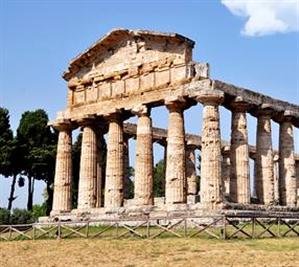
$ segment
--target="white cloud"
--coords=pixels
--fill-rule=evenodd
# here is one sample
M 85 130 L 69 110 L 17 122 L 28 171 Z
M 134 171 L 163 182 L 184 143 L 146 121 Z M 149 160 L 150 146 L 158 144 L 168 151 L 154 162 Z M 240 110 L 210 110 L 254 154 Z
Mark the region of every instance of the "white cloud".
M 227 7 L 233 15 L 248 18 L 241 33 L 248 36 L 259 36 L 272 34 L 277 33 L 284 33 L 294 31 L 299 31 L 299 0 L 221 0 L 221 3 Z

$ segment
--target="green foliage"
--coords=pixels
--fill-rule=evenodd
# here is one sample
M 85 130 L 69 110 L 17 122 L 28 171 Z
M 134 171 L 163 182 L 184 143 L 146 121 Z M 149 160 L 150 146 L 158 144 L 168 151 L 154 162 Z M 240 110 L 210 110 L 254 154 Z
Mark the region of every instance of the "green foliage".
M 26 224 L 34 222 L 34 220 L 31 212 L 25 209 L 21 209 L 15 208 L 17 209 L 14 209 L 10 217 L 10 224 L 14 225 L 19 224 Z
M 32 218 L 36 221 L 39 217 L 46 216 L 47 214 L 47 207 L 45 203 L 41 205 L 33 205 L 33 208 L 31 214 L 32 214 Z
M 42 216 L 46 216 L 46 206 L 47 205 L 44 204 L 40 205 L 35 205 L 34 204 L 32 212 L 25 209 L 17 209 L 19 208 L 14 209 L 11 214 L 8 209 L 0 208 L 0 225 L 7 225 L 11 224 L 12 225 L 23 224 L 27 224 L 35 222 L 38 218 Z
M 1 150 L 0 157 L 0 174 L 4 175 L 6 177 L 10 176 L 12 172 L 12 156 L 13 148 L 12 150 L 13 138 L 13 134 L 10 128 L 9 117 L 9 113 L 7 109 L 3 108 L 0 107 L 0 152 Z
M 156 165 L 154 168 L 154 196 L 157 197 L 161 197 L 165 195 L 165 181 L 164 160 L 160 160 Z
M 55 162 L 56 154 L 57 132 L 52 132 L 49 126 L 47 125 L 48 121 L 48 114 L 43 110 L 39 109 L 35 111 L 28 111 L 23 113 L 17 132 L 17 139 L 19 144 L 20 150 L 19 154 L 21 159 L 22 165 L 21 164 L 22 173 L 28 177 L 28 194 L 27 209 L 32 211 L 32 203 L 34 188 L 34 182 L 32 179 L 42 180 L 46 182 L 48 190 L 54 182 Z M 53 192 L 49 190 L 48 206 L 52 206 L 52 196 Z
M 0 225 L 5 225 L 9 224 L 10 215 L 10 211 L 8 209 L 0 208 Z

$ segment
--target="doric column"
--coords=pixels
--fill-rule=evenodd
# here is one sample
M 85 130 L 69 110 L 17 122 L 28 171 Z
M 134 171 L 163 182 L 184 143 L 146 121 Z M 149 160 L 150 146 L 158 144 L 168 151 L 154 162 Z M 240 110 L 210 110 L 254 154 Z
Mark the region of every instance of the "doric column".
M 297 159 L 296 162 L 296 175 L 297 179 L 296 177 L 297 183 L 297 207 L 298 205 L 299 191 L 299 159 Z
M 203 118 L 202 139 L 201 162 L 201 201 L 206 207 L 214 208 L 223 201 L 223 194 L 221 174 L 221 163 L 222 159 L 221 154 L 221 138 L 220 131 L 219 108 L 219 104 L 223 102 L 224 96 L 223 92 L 214 89 L 212 90 L 202 90 L 196 99 L 204 105 L 203 110 Z
M 257 197 L 260 203 L 268 205 L 274 204 L 274 190 L 273 155 L 272 143 L 271 132 L 271 110 L 268 106 L 264 105 L 258 113 L 257 131 L 256 142 L 256 158 L 255 162 L 256 166 L 255 170 L 256 172 L 256 191 Z
M 146 106 L 139 106 L 131 111 L 138 116 L 136 145 L 135 177 L 134 203 L 139 206 L 148 205 L 153 205 L 153 155 L 152 132 L 152 121 L 150 117 L 150 112 Z
M 222 179 L 223 193 L 228 196 L 229 196 L 230 190 L 230 175 L 231 171 L 230 156 L 230 147 L 228 146 L 224 146 L 222 149 L 222 162 L 221 167 L 222 175 Z
M 279 142 L 279 185 L 280 205 L 286 205 L 294 208 L 297 204 L 297 199 L 296 170 L 294 150 L 294 144 L 293 127 L 291 121 L 291 116 L 288 116 L 288 111 L 285 111 L 285 116 L 284 120 L 280 123 Z
M 183 112 L 185 104 L 184 102 L 174 101 L 170 101 L 166 100 L 165 103 L 169 111 L 168 131 L 167 140 L 166 180 L 166 186 L 165 190 L 166 204 L 186 203 L 187 198 L 186 195 L 186 186 L 185 163 L 185 142 L 184 121 Z
M 105 157 L 104 154 L 105 140 L 103 136 L 103 133 L 100 131 L 97 136 L 97 170 L 96 189 L 96 194 L 97 198 L 96 201 L 96 207 L 102 207 L 103 203 L 103 192 L 102 194 L 103 186 L 104 182 L 103 171 L 105 167 L 104 160 Z
M 242 101 L 242 99 L 237 97 L 234 102 L 231 103 L 230 107 L 232 112 L 231 135 L 230 160 L 231 167 L 230 180 L 230 197 L 231 201 L 238 203 L 246 204 L 250 203 L 250 186 L 249 163 L 249 154 L 248 137 L 247 124 L 246 111 L 248 108 L 248 104 Z
M 187 195 L 197 195 L 197 185 L 196 166 L 196 162 L 195 151 L 196 147 L 193 145 L 187 145 L 186 148 L 186 167 L 187 187 Z
M 96 207 L 97 197 L 97 160 L 98 156 L 97 143 L 97 133 L 91 121 L 83 121 L 83 129 L 81 151 L 80 165 L 79 184 L 78 205 L 78 209 L 88 209 Z
M 278 154 L 274 154 L 273 159 L 273 164 L 274 172 L 273 170 L 274 178 L 274 202 L 275 204 L 279 204 L 279 158 Z
M 296 162 L 296 173 L 297 187 L 297 206 L 299 206 L 299 159 L 297 159 Z
M 129 193 L 131 180 L 130 182 L 130 170 L 129 151 L 129 142 L 130 136 L 126 134 L 124 134 L 123 137 L 124 140 L 123 145 L 123 151 L 124 171 L 124 182 L 123 186 L 124 190 L 124 199 L 128 199 L 130 198 Z
M 57 150 L 55 171 L 53 203 L 51 215 L 55 215 L 57 213 L 67 212 L 71 211 L 71 195 L 72 173 L 72 130 L 70 124 L 61 124 L 53 126 L 59 131 Z
M 123 141 L 123 123 L 120 114 L 116 113 L 109 117 L 108 145 L 107 150 L 106 178 L 105 191 L 105 208 L 109 209 L 120 208 L 123 204 L 123 193 L 124 165 L 123 154 L 124 150 Z

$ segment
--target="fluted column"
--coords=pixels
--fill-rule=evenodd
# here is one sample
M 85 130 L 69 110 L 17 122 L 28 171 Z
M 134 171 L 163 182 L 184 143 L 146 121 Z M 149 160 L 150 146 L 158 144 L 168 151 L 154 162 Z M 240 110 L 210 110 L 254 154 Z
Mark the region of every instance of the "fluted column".
M 106 177 L 105 192 L 105 208 L 110 209 L 121 207 L 123 204 L 123 193 L 124 165 L 123 154 L 124 150 L 123 141 L 123 123 L 120 114 L 112 114 L 109 119 L 108 143 L 107 152 Z
M 57 213 L 67 212 L 71 211 L 71 195 L 72 173 L 72 135 L 71 128 L 69 124 L 62 124 L 54 127 L 59 130 L 57 150 L 56 158 L 55 175 L 54 182 L 53 203 L 51 215 L 55 215 Z
M 299 206 L 299 159 L 297 159 L 296 162 L 296 173 L 297 187 L 297 206 Z
M 146 106 L 139 106 L 132 110 L 134 114 L 138 115 L 136 147 L 135 179 L 134 203 L 139 206 L 148 205 L 153 205 L 153 155 L 152 132 L 152 121 L 150 117 L 150 112 Z
M 130 137 L 128 135 L 124 134 L 123 137 L 124 140 L 123 145 L 123 151 L 124 171 L 124 182 L 123 186 L 124 190 L 124 199 L 128 199 L 130 198 L 129 193 L 131 180 L 130 182 L 130 171 L 129 152 L 129 141 Z
M 197 98 L 197 100 L 203 104 L 203 118 L 202 139 L 201 162 L 201 202 L 206 206 L 210 208 L 216 208 L 218 204 L 222 203 L 223 199 L 223 193 L 221 177 L 222 177 L 221 170 L 221 163 L 222 159 L 221 154 L 221 139 L 220 130 L 219 109 L 219 105 L 223 100 L 224 96 L 223 92 L 216 90 L 203 90 Z
M 83 129 L 82 141 L 81 150 L 80 167 L 79 182 L 78 207 L 78 209 L 88 209 L 96 207 L 97 195 L 97 160 L 98 156 L 97 149 L 97 134 L 95 129 L 91 122 L 84 122 Z
M 166 180 L 166 186 L 165 190 L 166 204 L 186 203 L 187 198 L 186 193 L 186 186 L 185 163 L 185 141 L 184 120 L 183 113 L 184 107 L 184 103 L 177 101 L 166 101 L 166 105 L 169 111 L 168 131 L 167 140 Z
M 273 154 L 271 132 L 271 109 L 264 105 L 258 114 L 257 130 L 256 143 L 256 158 L 255 162 L 256 166 L 256 191 L 257 197 L 260 203 L 268 205 L 274 204 L 274 181 L 273 158 Z
M 248 107 L 248 104 L 237 98 L 231 105 L 230 107 L 232 111 L 231 137 L 230 158 L 231 169 L 230 178 L 230 197 L 231 201 L 238 203 L 246 204 L 250 203 L 250 186 L 249 163 L 249 154 L 248 137 L 247 124 L 246 111 Z
M 103 195 L 102 191 L 104 182 L 103 171 L 105 167 L 104 160 L 104 145 L 105 141 L 103 135 L 103 134 L 100 130 L 97 135 L 97 170 L 96 189 L 96 197 L 97 195 L 96 203 L 96 207 L 101 207 L 103 203 Z
M 197 186 L 196 167 L 196 162 L 195 151 L 196 147 L 193 145 L 187 145 L 186 148 L 186 167 L 187 187 L 187 195 L 197 195 Z
M 224 146 L 222 149 L 222 162 L 221 166 L 222 176 L 222 181 L 223 193 L 228 196 L 229 196 L 230 190 L 230 175 L 231 171 L 230 154 L 230 147 L 228 146 Z
M 291 117 L 286 116 L 280 124 L 279 141 L 279 181 L 280 203 L 282 205 L 286 205 L 294 208 L 297 204 L 297 195 L 296 174 L 296 170 L 294 150 L 294 144 L 293 127 L 291 121 Z
M 275 204 L 279 204 L 279 156 L 276 154 L 274 154 L 273 159 L 273 164 L 274 172 L 273 170 L 274 178 L 274 202 Z

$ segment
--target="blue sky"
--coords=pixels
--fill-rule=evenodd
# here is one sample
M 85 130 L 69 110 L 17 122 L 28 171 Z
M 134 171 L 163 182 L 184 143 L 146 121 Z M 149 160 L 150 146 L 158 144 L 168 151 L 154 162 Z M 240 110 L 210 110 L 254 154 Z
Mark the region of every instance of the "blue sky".
M 210 63 L 212 77 L 246 87 L 259 92 L 294 103 L 299 104 L 299 37 L 297 29 L 292 19 L 294 9 L 288 3 L 294 4 L 297 0 L 283 1 L 267 1 L 264 6 L 254 6 L 254 1 L 236 1 L 224 0 L 196 1 L 70 1 L 28 1 L 0 0 L 0 105 L 9 108 L 13 130 L 17 128 L 20 117 L 24 111 L 42 108 L 48 112 L 50 118 L 54 119 L 57 111 L 64 109 L 66 102 L 66 84 L 61 77 L 62 72 L 66 69 L 69 61 L 114 27 L 177 32 L 196 41 L 193 58 L 197 61 Z M 201 109 L 199 105 L 186 112 L 186 132 L 201 133 Z M 161 107 L 153 111 L 154 126 L 167 128 L 167 111 Z M 0 178 L 0 206 L 6 206 L 10 179 Z M 230 113 L 224 110 L 221 118 L 223 138 L 228 139 L 230 132 Z M 16 190 L 18 197 L 14 206 L 24 207 L 26 203 L 26 188 Z M 250 143 L 255 144 L 255 118 L 249 117 L 249 127 Z M 43 183 L 37 183 L 35 202 L 42 202 L 41 193 L 44 187 Z M 163 151 L 155 144 L 155 158 L 157 162 L 162 156 Z M 277 125 L 273 123 L 273 145 L 277 146 Z M 134 142 L 132 141 L 131 163 L 134 164 Z M 298 132 L 296 129 L 296 143 L 299 143 Z M 298 11 L 294 22 L 298 24 Z M 285 5 L 277 4 L 286 1 Z

